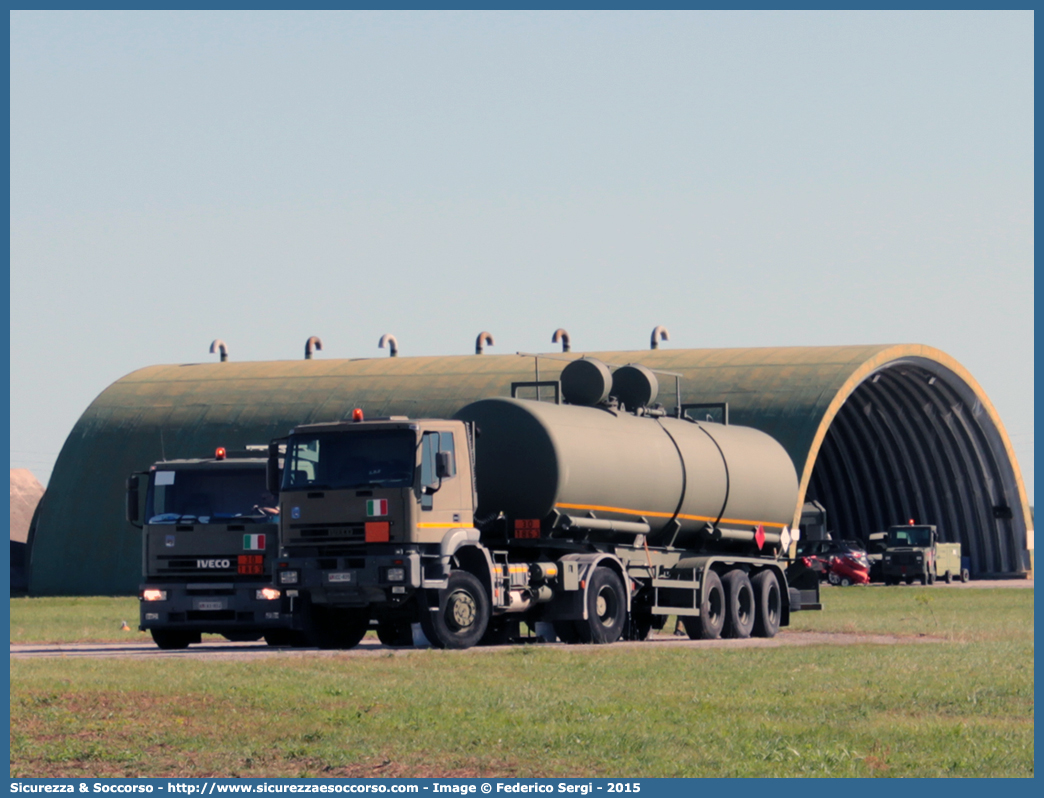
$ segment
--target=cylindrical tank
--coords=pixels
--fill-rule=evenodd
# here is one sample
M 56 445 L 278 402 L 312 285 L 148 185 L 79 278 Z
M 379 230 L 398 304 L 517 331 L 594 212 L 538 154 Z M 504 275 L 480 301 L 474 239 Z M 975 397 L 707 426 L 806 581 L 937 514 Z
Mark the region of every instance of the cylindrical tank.
M 462 407 L 455 417 L 477 425 L 476 476 L 480 516 L 501 512 L 512 518 L 544 519 L 556 511 L 566 516 L 648 522 L 651 543 L 687 546 L 699 540 L 712 540 L 707 527 L 751 533 L 761 524 L 767 533 L 777 532 L 792 519 L 798 482 L 790 456 L 772 437 L 750 428 L 651 416 L 638 416 L 602 407 L 582 407 L 494 397 Z

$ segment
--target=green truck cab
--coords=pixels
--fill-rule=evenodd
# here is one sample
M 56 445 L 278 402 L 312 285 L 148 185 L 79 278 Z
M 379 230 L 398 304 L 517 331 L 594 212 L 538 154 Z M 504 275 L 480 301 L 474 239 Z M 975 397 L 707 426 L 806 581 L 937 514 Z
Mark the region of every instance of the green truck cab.
M 139 589 L 141 631 L 149 631 L 160 649 L 182 649 L 201 640 L 202 633 L 220 634 L 230 641 L 251 641 L 263 638 L 273 646 L 292 642 L 290 617 L 280 612 L 280 592 L 272 586 L 272 565 L 278 554 L 278 522 L 275 496 L 266 489 L 267 446 L 235 451 L 218 448 L 213 458 L 157 461 L 147 472 L 130 475 L 127 485 L 127 519 L 142 530 L 142 582 Z
M 885 584 L 896 585 L 903 581 L 910 585 L 916 578 L 924 585 L 933 584 L 940 576 L 949 584 L 958 576 L 963 583 L 969 580 L 968 570 L 962 567 L 961 544 L 940 541 L 936 525 L 912 524 L 891 526 L 888 531 L 887 545 L 882 556 L 882 573 Z

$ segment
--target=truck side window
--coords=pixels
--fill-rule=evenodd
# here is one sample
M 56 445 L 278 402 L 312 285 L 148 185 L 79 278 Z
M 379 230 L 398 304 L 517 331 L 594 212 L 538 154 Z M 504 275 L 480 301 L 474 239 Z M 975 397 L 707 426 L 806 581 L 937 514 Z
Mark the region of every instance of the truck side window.
M 428 432 L 423 434 L 422 443 L 421 486 L 438 484 L 435 472 L 435 454 L 440 451 L 446 451 L 450 453 L 452 460 L 454 456 L 454 441 L 452 432 Z M 434 495 L 421 495 L 421 510 L 432 510 Z

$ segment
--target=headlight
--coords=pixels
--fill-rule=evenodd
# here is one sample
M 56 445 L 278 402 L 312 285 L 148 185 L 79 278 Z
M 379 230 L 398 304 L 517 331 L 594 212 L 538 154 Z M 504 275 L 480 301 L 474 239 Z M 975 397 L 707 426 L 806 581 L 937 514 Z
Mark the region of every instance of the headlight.
M 167 598 L 167 594 L 165 590 L 153 589 L 145 589 L 142 594 L 142 599 L 147 602 L 160 601 L 165 601 Z
M 294 570 L 279 571 L 279 583 L 283 585 L 294 585 L 298 583 L 299 575 L 298 571 Z
M 274 600 L 280 598 L 281 593 L 277 588 L 266 587 L 256 591 L 256 600 Z

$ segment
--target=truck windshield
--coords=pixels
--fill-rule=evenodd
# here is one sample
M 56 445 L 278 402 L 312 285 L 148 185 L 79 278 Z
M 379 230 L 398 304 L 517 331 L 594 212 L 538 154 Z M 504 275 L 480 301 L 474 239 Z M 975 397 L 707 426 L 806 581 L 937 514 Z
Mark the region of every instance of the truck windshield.
M 309 489 L 331 489 L 361 487 L 409 487 L 413 485 L 414 466 L 416 455 L 416 439 L 413 431 L 336 432 L 295 435 L 288 441 L 282 485 L 282 490 Z
M 892 528 L 889 533 L 889 546 L 928 547 L 932 546 L 931 535 L 931 527 L 906 526 L 908 527 L 902 527 Z
M 179 469 L 154 471 L 150 476 L 146 505 L 146 517 L 150 524 L 187 522 L 210 523 L 224 523 L 233 518 L 238 522 L 265 523 L 278 512 L 276 498 L 266 490 L 264 468 L 240 469 L 223 467 L 219 469 Z

